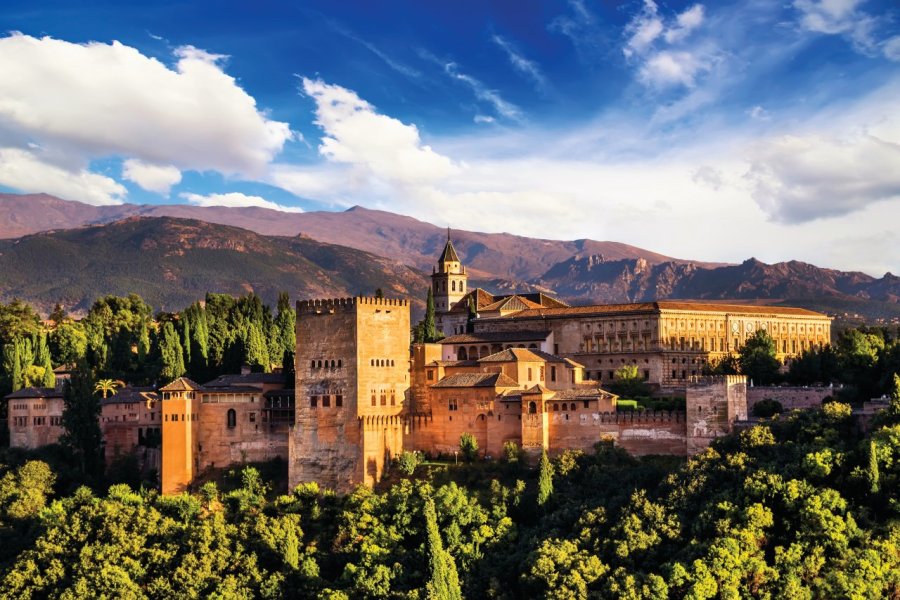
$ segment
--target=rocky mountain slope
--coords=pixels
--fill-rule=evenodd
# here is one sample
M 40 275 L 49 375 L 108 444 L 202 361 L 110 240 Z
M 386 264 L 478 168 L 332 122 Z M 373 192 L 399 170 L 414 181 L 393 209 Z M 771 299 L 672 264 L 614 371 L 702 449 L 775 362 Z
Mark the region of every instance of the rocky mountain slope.
M 178 310 L 203 297 L 207 291 L 237 294 L 254 292 L 273 304 L 279 291 L 288 291 L 293 298 L 342 297 L 373 293 L 380 286 L 387 295 L 412 298 L 421 305 L 429 283 L 421 273 L 392 260 L 346 247 L 326 244 L 303 237 L 263 236 L 244 229 L 185 219 L 133 217 L 113 223 L 30 235 L 14 240 L 0 240 L 0 302 L 20 297 L 47 313 L 57 301 L 75 312 L 86 309 L 96 297 L 106 294 L 125 295 L 132 292 L 140 294 L 157 310 Z

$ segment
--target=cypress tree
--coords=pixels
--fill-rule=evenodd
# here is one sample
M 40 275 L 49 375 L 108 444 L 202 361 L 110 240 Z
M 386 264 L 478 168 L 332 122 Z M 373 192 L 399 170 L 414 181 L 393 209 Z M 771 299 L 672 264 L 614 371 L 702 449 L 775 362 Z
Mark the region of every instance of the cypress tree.
M 873 439 L 869 444 L 869 462 L 867 476 L 870 487 L 870 492 L 873 494 L 877 494 L 880 489 L 880 476 L 878 463 L 877 448 L 876 442 Z
M 431 497 L 426 497 L 423 510 L 426 523 L 426 549 L 428 557 L 430 578 L 426 585 L 426 597 L 430 600 L 463 600 L 457 571 L 454 559 L 448 552 L 444 550 L 437 524 L 436 512 L 434 502 Z
M 438 340 L 435 322 L 435 307 L 433 293 L 432 289 L 429 287 L 426 304 L 426 311 L 424 319 L 424 341 L 428 343 Z
M 187 312 L 182 315 L 182 338 L 181 340 L 183 352 L 183 361 L 185 365 L 191 365 L 191 329 L 189 321 L 189 315 Z
M 55 388 L 56 384 L 56 377 L 53 371 L 52 363 L 50 357 L 49 351 L 44 354 L 44 359 L 42 365 L 44 372 L 41 385 L 46 388 Z
M 139 331 L 137 347 L 138 351 L 139 364 L 144 364 L 150 351 L 150 346 L 151 348 L 148 326 L 146 320 L 142 319 Z
M 539 473 L 537 501 L 538 505 L 542 506 L 546 504 L 553 492 L 553 468 L 545 449 L 542 453 L 539 466 Z
M 890 412 L 895 415 L 900 415 L 900 374 L 893 374 L 890 408 Z
M 69 450 L 78 461 L 82 474 L 98 478 L 102 468 L 102 434 L 99 423 L 100 419 L 101 405 L 94 391 L 93 375 L 83 362 L 73 373 L 71 379 L 67 381 L 64 390 L 64 406 L 62 416 L 62 425 L 64 430 L 59 442 Z
M 277 333 L 281 346 L 279 354 L 283 356 L 287 352 L 294 353 L 296 348 L 296 311 L 291 307 L 289 296 L 285 291 L 279 294 L 275 321 L 277 328 Z
M 20 343 L 18 339 L 13 342 L 13 347 L 10 368 L 10 375 L 11 391 L 14 392 L 23 388 L 24 387 L 23 370 L 21 363 Z
M 268 348 L 258 326 L 254 323 L 250 323 L 247 329 L 246 360 L 249 365 L 255 370 L 262 370 L 262 372 L 269 372 L 271 368 L 270 358 L 268 352 Z
M 175 379 L 181 376 L 185 373 L 185 368 L 183 360 L 183 351 L 177 334 L 171 322 L 165 322 L 159 344 L 160 350 L 161 368 L 160 375 L 161 379 L 167 382 Z

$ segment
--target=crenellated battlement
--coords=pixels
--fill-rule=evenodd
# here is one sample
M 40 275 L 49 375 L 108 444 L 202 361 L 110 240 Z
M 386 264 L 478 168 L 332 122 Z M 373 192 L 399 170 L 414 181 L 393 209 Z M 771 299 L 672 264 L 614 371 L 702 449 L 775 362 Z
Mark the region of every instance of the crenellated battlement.
M 297 314 L 316 314 L 342 312 L 354 312 L 358 306 L 371 306 L 400 307 L 409 306 L 409 301 L 405 299 L 368 297 L 364 296 L 357 297 L 322 299 L 314 299 L 298 301 L 296 306 Z
M 718 385 L 724 385 L 728 386 L 748 383 L 745 375 L 703 375 L 701 376 L 691 376 L 688 380 L 688 387 L 702 387 Z

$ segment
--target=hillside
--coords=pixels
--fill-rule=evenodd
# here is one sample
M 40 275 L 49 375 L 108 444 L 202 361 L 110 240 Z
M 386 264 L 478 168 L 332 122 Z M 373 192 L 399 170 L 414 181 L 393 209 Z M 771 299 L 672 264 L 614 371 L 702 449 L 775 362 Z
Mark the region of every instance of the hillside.
M 74 311 L 86 309 L 98 295 L 139 293 L 156 309 L 177 310 L 204 296 L 207 291 L 237 294 L 254 292 L 272 304 L 279 291 L 287 291 L 295 298 L 328 296 L 339 297 L 373 293 L 379 286 L 389 295 L 422 299 L 428 286 L 424 276 L 394 261 L 345 247 L 326 244 L 303 237 L 264 236 L 242 229 L 193 220 L 134 217 L 106 225 L 36 234 L 0 242 L 0 301 L 23 298 L 46 313 L 58 301 Z
M 392 258 L 429 273 L 446 240 L 446 229 L 408 217 L 387 212 L 356 207 L 340 212 L 289 213 L 261 208 L 200 207 L 184 205 L 124 205 L 99 207 L 63 200 L 44 194 L 26 195 L 0 194 L 0 238 L 14 238 L 43 231 L 106 223 L 133 216 L 187 218 L 240 227 L 264 235 L 295 236 L 301 233 L 322 242 L 343 245 Z M 688 262 L 618 242 L 585 240 L 565 241 L 536 239 L 508 234 L 494 234 L 454 230 L 453 239 L 473 276 L 486 279 L 491 278 L 525 280 L 539 277 L 554 265 L 575 255 L 602 255 L 610 259 L 643 259 L 653 264 L 669 261 L 680 263 Z M 714 266 L 710 263 L 696 263 L 702 266 Z

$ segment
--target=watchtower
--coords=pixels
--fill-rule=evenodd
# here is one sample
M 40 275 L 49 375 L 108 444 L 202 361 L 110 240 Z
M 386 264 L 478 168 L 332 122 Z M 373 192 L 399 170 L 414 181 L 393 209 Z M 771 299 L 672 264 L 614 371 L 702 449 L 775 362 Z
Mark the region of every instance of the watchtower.
M 742 375 L 725 375 L 723 376 L 700 376 L 691 378 L 686 389 L 686 434 L 688 455 L 693 455 L 708 447 L 712 439 L 732 433 L 734 421 L 747 419 L 747 378 Z
M 202 387 L 187 378 L 181 377 L 159 389 L 162 400 L 160 404 L 162 413 L 161 490 L 162 494 L 177 494 L 185 491 L 194 478 L 198 423 L 199 401 L 195 393 Z
M 402 451 L 404 402 L 410 385 L 409 374 L 410 311 L 407 300 L 358 297 L 352 298 L 300 301 L 297 305 L 297 348 L 295 362 L 296 384 L 296 417 L 289 444 L 289 480 L 291 488 L 302 482 L 313 481 L 340 492 L 348 491 L 358 484 L 372 485 L 379 480 L 391 457 Z

